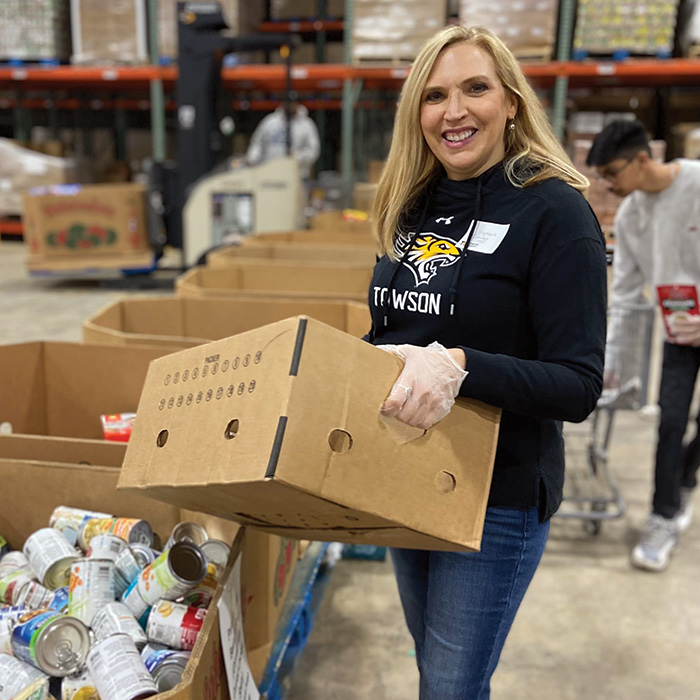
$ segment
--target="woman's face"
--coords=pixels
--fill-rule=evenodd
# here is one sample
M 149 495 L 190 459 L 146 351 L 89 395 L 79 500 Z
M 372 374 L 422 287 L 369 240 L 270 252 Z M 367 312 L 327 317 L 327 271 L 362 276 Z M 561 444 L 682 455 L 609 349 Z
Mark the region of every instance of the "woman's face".
M 516 99 L 505 91 L 497 75 L 493 61 L 489 55 L 477 46 L 463 42 L 450 46 L 442 51 L 435 63 L 422 95 L 421 110 L 421 126 L 424 137 L 430 149 L 446 170 L 449 180 L 463 180 L 477 176 L 505 158 L 504 133 L 508 123 L 516 115 Z

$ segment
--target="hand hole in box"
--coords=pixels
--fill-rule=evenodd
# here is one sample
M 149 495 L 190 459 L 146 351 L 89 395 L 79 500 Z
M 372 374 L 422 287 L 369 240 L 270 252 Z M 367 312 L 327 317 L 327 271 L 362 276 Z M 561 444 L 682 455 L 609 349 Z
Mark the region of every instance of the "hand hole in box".
M 331 450 L 337 453 L 346 453 L 352 448 L 353 440 L 351 435 L 344 430 L 336 429 L 330 433 L 328 440 Z
M 435 485 L 438 491 L 445 494 L 453 493 L 456 488 L 456 479 L 453 474 L 445 471 L 440 471 L 436 476 L 435 481 Z
M 158 447 L 164 447 L 167 442 L 169 435 L 168 430 L 163 430 L 158 434 L 156 443 Z
M 233 419 L 227 424 L 224 434 L 225 438 L 230 440 L 236 437 L 238 433 L 239 427 L 239 419 Z
M 0 422 L 0 434 L 4 435 L 8 435 L 13 433 L 13 427 L 11 422 L 7 421 L 2 421 L 4 422 Z

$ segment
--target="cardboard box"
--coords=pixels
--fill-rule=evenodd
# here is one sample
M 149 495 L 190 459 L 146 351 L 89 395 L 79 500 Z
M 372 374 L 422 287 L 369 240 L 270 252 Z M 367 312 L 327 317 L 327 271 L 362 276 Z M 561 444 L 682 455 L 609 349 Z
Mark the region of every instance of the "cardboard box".
M 147 519 L 161 538 L 166 537 L 176 523 L 183 519 L 180 510 L 141 496 L 118 491 L 116 487 L 125 446 L 91 441 L 48 439 L 40 443 L 28 437 L 0 436 L 0 479 L 3 485 L 3 506 L 0 510 L 0 530 L 14 548 L 19 548 L 32 532 L 47 525 L 51 511 L 59 504 Z M 229 696 L 221 649 L 217 603 L 220 593 L 216 594 L 206 618 L 181 684 L 171 691 L 153 697 L 171 700 L 228 700 Z M 203 515 L 203 522 L 211 532 L 230 540 L 231 523 Z M 256 650 L 256 681 L 260 681 L 268 657 Z M 244 540 L 240 537 L 234 541 L 229 566 L 240 552 Z
M 323 299 L 339 299 L 367 301 L 373 266 L 325 265 L 281 264 L 274 266 L 252 260 L 242 260 L 223 268 L 193 268 L 178 278 L 176 282 L 177 296 L 190 298 L 221 297 L 240 299 L 245 298 L 281 298 L 314 300 Z
M 314 221 L 317 225 L 311 230 L 304 230 L 284 232 L 272 232 L 258 233 L 244 239 L 244 245 L 260 245 L 285 243 L 289 244 L 296 243 L 312 245 L 334 245 L 345 246 L 358 245 L 363 247 L 376 246 L 376 241 L 372 234 L 371 226 L 364 222 L 347 222 L 335 217 L 329 218 L 329 214 L 339 214 L 339 212 L 325 212 L 316 215 Z
M 426 432 L 380 417 L 379 408 L 398 376 L 401 362 L 398 358 L 317 321 L 300 316 L 196 348 L 189 349 L 153 362 L 144 388 L 120 480 L 120 488 L 135 490 L 177 505 L 225 517 L 289 537 L 431 549 L 472 550 L 479 548 L 497 441 L 500 410 L 475 401 L 460 401 L 446 418 Z
M 139 255 L 153 262 L 147 237 L 145 186 L 140 184 L 122 183 L 85 186 L 73 185 L 37 189 L 24 196 L 24 230 L 30 253 L 29 261 L 39 261 L 44 264 L 55 263 L 58 269 L 90 261 L 91 266 L 98 263 L 114 266 L 114 261 Z
M 248 300 L 180 298 L 169 296 L 148 296 L 140 298 L 128 298 L 110 303 L 83 323 L 83 338 L 86 343 L 96 343 L 166 347 L 171 351 L 184 349 L 237 334 L 296 315 L 307 315 L 357 337 L 363 336 L 371 328 L 371 319 L 367 305 L 351 301 L 318 301 L 252 299 Z
M 135 412 L 150 362 L 164 354 L 164 348 L 114 347 L 63 342 L 29 342 L 0 346 L 0 423 L 9 423 L 12 433 L 21 434 L 102 440 L 101 414 Z
M 207 267 L 225 267 L 241 259 L 253 259 L 264 260 L 271 264 L 285 263 L 289 261 L 359 265 L 374 265 L 376 261 L 377 251 L 375 246 L 367 246 L 353 245 L 348 246 L 331 244 L 323 245 L 318 245 L 306 243 L 268 243 L 254 242 L 247 244 L 244 238 L 242 245 L 232 245 L 223 247 L 212 252 L 207 257 Z

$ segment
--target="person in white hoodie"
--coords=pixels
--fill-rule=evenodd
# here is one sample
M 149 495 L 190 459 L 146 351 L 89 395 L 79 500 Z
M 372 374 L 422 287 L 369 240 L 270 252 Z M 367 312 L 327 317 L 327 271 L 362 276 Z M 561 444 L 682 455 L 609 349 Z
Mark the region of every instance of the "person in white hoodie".
M 697 483 L 696 475 L 700 461 L 700 413 L 696 418 L 697 430 L 694 439 L 684 444 L 694 390 L 700 368 L 700 318 L 698 306 L 698 291 L 700 287 L 700 162 L 682 159 L 663 164 L 652 159 L 645 127 L 640 122 L 613 121 L 595 138 L 587 159 L 588 164 L 596 167 L 599 177 L 607 181 L 612 191 L 625 198 L 618 210 L 615 221 L 615 249 L 610 305 L 643 301 L 645 285 L 663 304 L 664 290 L 686 291 L 688 298 L 680 300 L 684 313 L 673 314 L 663 349 L 663 364 L 659 395 L 660 416 L 655 466 L 655 480 L 652 506 L 639 541 L 632 552 L 631 563 L 640 568 L 655 571 L 665 570 L 678 545 L 679 534 L 690 525 L 692 514 L 691 494 Z M 618 347 L 615 335 L 619 330 L 611 323 L 608 334 L 608 348 Z M 614 381 L 610 374 L 606 359 L 606 382 Z
M 306 182 L 311 177 L 312 169 L 320 154 L 320 141 L 317 127 L 307 110 L 299 101 L 295 94 L 290 97 L 291 131 L 291 153 L 299 162 L 301 178 Z M 257 165 L 273 158 L 287 156 L 287 117 L 284 104 L 272 113 L 264 117 L 254 132 L 246 156 L 246 162 L 250 165 Z

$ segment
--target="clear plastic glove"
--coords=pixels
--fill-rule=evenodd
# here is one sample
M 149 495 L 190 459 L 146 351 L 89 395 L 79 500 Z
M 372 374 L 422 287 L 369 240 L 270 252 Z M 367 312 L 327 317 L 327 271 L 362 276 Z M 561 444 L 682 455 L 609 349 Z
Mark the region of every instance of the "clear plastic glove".
M 672 321 L 673 340 L 676 344 L 696 347 L 700 346 L 700 316 L 696 315 L 686 315 L 683 317 L 677 317 Z
M 395 417 L 400 421 L 411 426 L 427 430 L 447 415 L 453 406 L 461 385 L 468 373 L 460 367 L 445 347 L 434 341 L 427 347 L 408 345 L 378 345 L 377 347 L 400 357 L 405 363 L 400 375 L 380 409 L 382 415 Z

